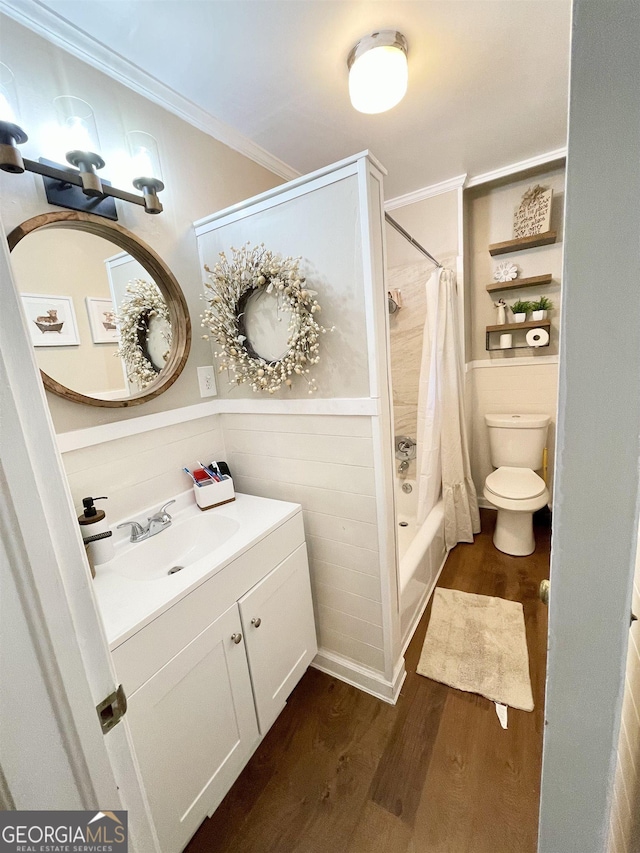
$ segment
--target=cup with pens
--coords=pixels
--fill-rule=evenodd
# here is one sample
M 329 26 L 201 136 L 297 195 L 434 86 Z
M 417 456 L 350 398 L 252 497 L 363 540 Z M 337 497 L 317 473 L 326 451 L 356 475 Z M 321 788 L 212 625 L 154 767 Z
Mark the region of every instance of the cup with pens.
M 207 464 L 198 461 L 198 467 L 192 471 L 185 467 L 183 471 L 192 479 L 194 493 L 197 505 L 203 511 L 235 500 L 234 484 L 228 467 L 225 462 L 211 462 Z

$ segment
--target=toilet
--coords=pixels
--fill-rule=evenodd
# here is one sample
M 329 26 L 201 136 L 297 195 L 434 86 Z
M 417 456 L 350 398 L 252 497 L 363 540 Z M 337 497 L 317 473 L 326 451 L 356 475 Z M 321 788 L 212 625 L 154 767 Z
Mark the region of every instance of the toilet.
M 498 550 L 513 556 L 526 556 L 534 552 L 533 513 L 547 504 L 549 500 L 549 493 L 544 480 L 534 471 L 541 470 L 543 463 L 543 453 L 546 443 L 549 416 L 532 414 L 486 414 L 485 419 L 489 433 L 491 462 L 495 470 L 486 477 L 483 495 L 498 510 L 493 542 Z

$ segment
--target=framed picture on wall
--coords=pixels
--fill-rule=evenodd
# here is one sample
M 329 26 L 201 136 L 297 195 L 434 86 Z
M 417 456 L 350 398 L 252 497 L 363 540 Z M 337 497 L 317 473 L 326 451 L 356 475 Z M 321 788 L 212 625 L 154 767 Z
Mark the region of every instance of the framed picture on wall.
M 115 317 L 115 309 L 113 303 L 110 299 L 86 297 L 86 302 L 88 317 L 92 335 L 92 339 L 94 343 L 119 343 L 120 339 Z
M 21 293 L 21 299 L 33 345 L 38 347 L 59 346 L 76 346 L 80 344 L 75 312 L 72 297 L 56 295 Z

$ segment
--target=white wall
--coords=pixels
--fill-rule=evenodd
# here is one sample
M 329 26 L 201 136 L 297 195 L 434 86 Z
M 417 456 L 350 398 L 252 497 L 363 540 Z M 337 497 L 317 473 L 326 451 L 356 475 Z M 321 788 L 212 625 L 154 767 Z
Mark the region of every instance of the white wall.
M 377 671 L 384 671 L 384 652 L 374 468 L 370 418 L 344 416 L 236 415 L 222 415 L 230 466 L 238 489 L 246 493 L 301 503 L 303 508 L 320 645 Z
M 640 276 L 640 205 L 637 189 L 640 184 L 640 91 L 636 83 L 640 76 L 640 6 L 634 2 L 609 3 L 605 0 L 578 0 L 574 2 L 562 306 L 561 367 L 559 392 L 558 455 L 556 470 L 549 617 L 549 645 L 539 840 L 539 853 L 601 853 L 606 847 L 622 698 L 638 528 L 638 463 L 640 456 L 640 300 L 637 293 Z M 621 310 L 598 311 L 598 338 L 592 338 L 593 308 L 604 295 Z
M 318 389 L 313 397 L 365 397 L 369 395 L 369 373 L 364 296 L 364 281 L 358 177 L 353 174 L 282 202 L 226 224 L 223 228 L 208 231 L 197 237 L 202 266 L 214 267 L 222 250 L 231 257 L 230 249 L 251 242 L 253 246 L 263 242 L 267 248 L 284 256 L 301 256 L 300 269 L 310 288 L 318 292 L 317 299 L 322 309 L 318 317 L 323 326 L 335 330 L 322 336 L 320 343 L 320 363 L 314 367 L 314 378 Z M 248 382 L 238 387 L 223 372 L 218 379 L 218 395 L 227 398 L 256 398 Z M 293 387 L 284 386 L 271 398 L 292 399 L 309 396 L 305 378 L 293 376 Z
M 22 120 L 30 139 L 21 148 L 24 155 L 33 159 L 47 155 L 52 134 L 48 125 L 55 120 L 52 98 L 65 93 L 83 98 L 93 106 L 106 166 L 101 174 L 126 190 L 119 167 L 126 150 L 125 132 L 142 129 L 157 138 L 166 189 L 160 194 L 165 210 L 158 216 L 147 215 L 140 206 L 117 202 L 120 223 L 157 250 L 176 277 L 184 293 L 192 321 L 193 335 L 191 354 L 180 378 L 162 395 L 146 404 L 125 409 L 97 409 L 47 394 L 57 433 L 173 409 L 200 402 L 196 366 L 211 364 L 210 345 L 202 340 L 199 322 L 204 274 L 200 267 L 192 223 L 203 216 L 281 183 L 281 179 L 170 113 L 7 18 L 0 15 L 0 54 L 15 74 Z M 18 177 L 0 171 L 0 215 L 7 233 L 28 217 L 60 209 L 47 204 L 41 178 L 28 173 Z
M 126 409 L 107 409 L 77 404 L 46 393 L 57 433 L 62 433 L 138 417 L 200 403 L 195 366 L 211 364 L 210 344 L 202 339 L 199 321 L 204 273 L 200 267 L 192 222 L 199 217 L 281 183 L 279 178 L 156 105 L 7 18 L 0 15 L 0 47 L 3 60 L 16 74 L 22 121 L 31 139 L 21 148 L 25 156 L 34 158 L 47 153 L 47 124 L 54 119 L 52 99 L 59 94 L 75 94 L 93 105 L 105 160 L 104 177 L 117 179 L 116 165 L 125 147 L 125 131 L 143 128 L 157 138 L 167 189 L 161 194 L 165 210 L 160 216 L 148 216 L 141 207 L 118 203 L 119 223 L 137 234 L 163 257 L 178 279 L 188 303 L 193 329 L 192 350 L 183 374 L 168 391 L 151 402 Z M 224 455 L 219 421 L 207 418 L 118 440 L 63 455 L 77 511 L 81 512 L 81 497 L 107 493 L 111 502 L 104 507 L 113 520 L 155 503 L 189 485 L 181 469 L 203 454 Z M 41 179 L 28 173 L 18 177 L 0 171 L 0 215 L 7 232 L 31 216 L 58 209 L 47 204 Z M 38 282 L 29 289 L 38 293 Z M 27 289 L 21 276 L 20 289 Z
M 395 575 L 395 531 L 392 513 L 391 442 L 382 239 L 381 175 L 368 155 L 346 160 L 343 165 L 246 203 L 241 209 L 224 212 L 198 224 L 198 239 L 202 262 L 214 266 L 219 252 L 251 240 L 283 254 L 302 255 L 301 266 L 322 307 L 321 322 L 336 329 L 322 338 L 319 364 L 314 372 L 319 392 L 310 400 L 305 381 L 295 377 L 293 385 L 264 400 L 246 387 L 229 387 L 224 373 L 218 378 L 222 402 L 233 411 L 223 414 L 223 428 L 229 463 L 239 489 L 254 494 L 299 502 L 303 508 L 320 645 L 317 665 L 389 698 L 402 675 Z M 312 405 L 316 414 L 305 415 L 306 406 Z M 349 414 L 360 407 L 362 415 Z
M 189 488 L 191 481 L 182 471 L 183 467 L 195 468 L 199 459 L 205 462 L 226 457 L 225 445 L 220 415 L 213 415 L 63 453 L 63 462 L 78 515 L 82 512 L 82 497 L 106 494 L 109 502 L 100 504 L 111 523 L 137 514 L 146 507 L 158 505 L 175 494 Z

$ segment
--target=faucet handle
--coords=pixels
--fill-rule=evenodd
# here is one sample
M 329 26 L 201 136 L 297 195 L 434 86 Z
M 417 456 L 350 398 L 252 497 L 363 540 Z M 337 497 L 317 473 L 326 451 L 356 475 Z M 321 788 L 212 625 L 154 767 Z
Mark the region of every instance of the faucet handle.
M 162 516 L 166 516 L 167 520 L 171 520 L 171 515 L 166 511 L 168 507 L 176 502 L 174 498 L 163 505 L 158 512 L 158 515 Z
M 133 542 L 137 540 L 141 536 L 145 534 L 144 528 L 136 521 L 127 521 L 117 525 L 117 529 L 119 529 L 127 526 L 131 526 L 131 532 L 130 541 Z

